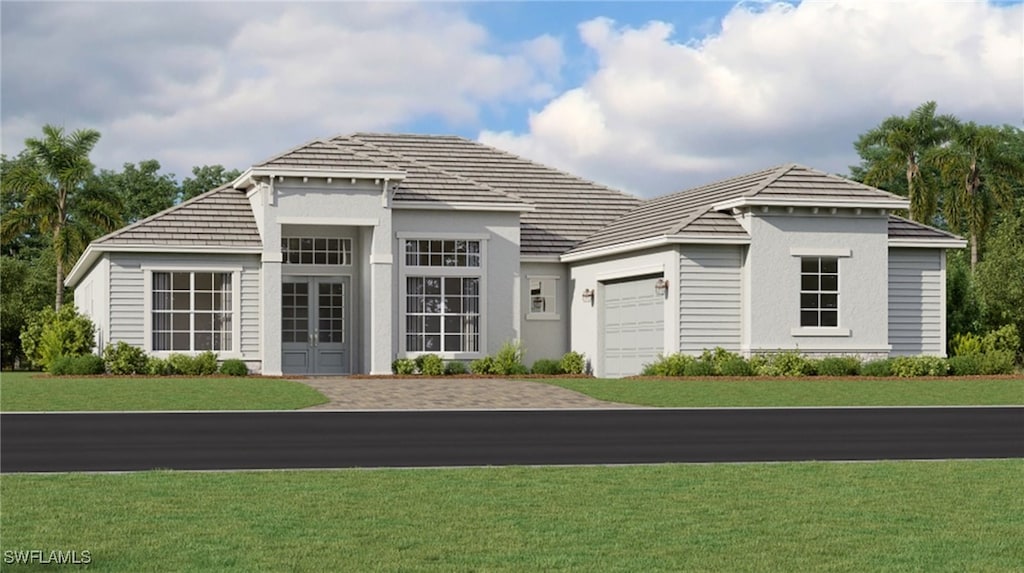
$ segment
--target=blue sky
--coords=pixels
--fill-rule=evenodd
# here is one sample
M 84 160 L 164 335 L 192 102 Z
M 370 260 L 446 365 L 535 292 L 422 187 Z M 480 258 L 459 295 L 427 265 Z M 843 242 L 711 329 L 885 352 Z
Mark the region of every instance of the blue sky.
M 361 130 L 459 134 L 646 197 L 792 161 L 842 174 L 857 160 L 851 142 L 890 114 L 905 114 L 924 101 L 937 99 L 940 111 L 980 122 L 1020 125 L 1024 116 L 1024 10 L 1020 3 L 838 0 L 799 4 L 710 2 L 262 3 L 0 3 L 0 123 L 3 153 L 13 154 L 46 123 L 99 129 L 103 136 L 92 157 L 99 167 L 119 169 L 123 163 L 154 158 L 180 179 L 195 165 L 214 164 L 243 168 L 310 139 Z

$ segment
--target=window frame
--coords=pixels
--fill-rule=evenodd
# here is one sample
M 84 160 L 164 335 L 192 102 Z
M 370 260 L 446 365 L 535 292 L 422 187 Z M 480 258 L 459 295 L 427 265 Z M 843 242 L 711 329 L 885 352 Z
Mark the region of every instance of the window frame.
M 190 317 L 195 314 L 195 273 L 223 273 L 231 275 L 231 332 L 232 349 L 228 350 L 212 351 L 216 353 L 220 359 L 231 358 L 242 358 L 241 345 L 241 289 L 242 267 L 210 266 L 198 264 L 187 266 L 142 266 L 144 281 L 143 295 L 144 307 L 143 349 L 148 353 L 164 359 L 171 354 L 199 355 L 206 350 L 153 350 L 153 273 L 189 273 L 190 281 Z M 195 328 L 194 318 L 190 318 L 190 347 L 194 345 Z
M 341 267 L 352 267 L 354 254 L 355 243 L 352 237 L 344 237 L 321 235 L 286 235 L 282 233 L 281 238 L 281 256 L 283 265 L 317 269 L 331 269 Z M 339 241 L 339 249 L 337 253 L 339 257 L 339 263 L 324 262 L 320 263 L 316 262 L 316 254 L 323 253 L 325 262 L 333 252 L 326 248 L 332 240 Z M 293 240 L 298 241 L 299 249 L 294 251 L 287 247 L 284 242 Z M 289 262 L 289 254 L 293 252 L 299 254 L 300 262 Z M 311 263 L 301 262 L 302 255 L 309 252 Z M 315 244 L 319 241 L 324 241 L 325 249 L 318 251 Z M 304 248 L 304 241 L 310 241 L 309 249 Z
M 815 255 L 800 256 L 800 281 L 799 328 L 839 328 L 840 306 L 840 300 L 841 292 L 839 279 L 840 275 L 840 257 Z M 815 278 L 815 288 L 805 288 L 805 280 L 808 276 Z M 814 313 L 814 324 L 804 324 L 805 313 Z M 835 316 L 835 324 L 824 324 L 824 317 L 826 313 Z M 824 297 L 834 297 L 835 306 L 826 306 L 822 301 Z M 804 299 L 809 296 L 814 297 L 816 301 L 814 305 L 804 305 Z M 835 264 L 835 272 L 826 272 L 825 268 L 826 262 Z M 815 270 L 811 271 L 804 270 L 805 264 L 812 261 L 815 263 Z M 834 278 L 834 288 L 825 288 L 826 278 Z
M 561 277 L 554 275 L 527 275 L 526 280 L 526 301 L 527 307 L 526 320 L 556 320 L 560 319 L 559 304 L 559 280 Z M 534 296 L 532 293 L 532 285 L 533 281 L 538 281 L 540 285 L 540 293 L 539 298 L 551 300 L 552 307 L 550 310 L 546 308 L 543 312 L 537 312 L 533 311 L 533 304 Z M 552 292 L 545 294 L 544 285 L 550 285 Z
M 397 317 L 400 355 L 407 357 L 415 357 L 427 354 L 435 354 L 447 360 L 465 360 L 478 358 L 487 355 L 487 325 L 488 305 L 487 282 L 487 257 L 489 235 L 460 233 L 397 233 L 397 241 L 396 256 L 399 260 L 399 296 Z M 478 280 L 479 317 L 478 322 L 478 351 L 410 351 L 407 338 L 409 334 L 407 325 L 409 292 L 408 278 L 438 278 L 443 282 L 445 278 L 474 278 Z M 406 241 L 426 241 L 472 241 L 479 242 L 479 266 L 423 266 L 407 264 Z M 440 335 L 443 350 L 444 346 L 444 330 L 442 322 Z

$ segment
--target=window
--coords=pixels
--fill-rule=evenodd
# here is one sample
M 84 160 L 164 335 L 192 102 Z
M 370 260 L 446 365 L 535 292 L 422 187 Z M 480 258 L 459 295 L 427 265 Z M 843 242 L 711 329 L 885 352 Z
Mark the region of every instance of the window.
M 450 240 L 407 240 L 406 245 L 406 265 L 412 267 L 480 267 L 480 241 Z
M 405 241 L 404 277 L 405 285 L 405 351 L 410 352 L 441 353 L 480 353 L 482 318 L 481 312 L 482 260 L 481 240 L 430 240 L 412 239 Z
M 233 302 L 232 272 L 152 272 L 152 318 L 151 331 L 153 351 L 232 351 Z
M 838 257 L 811 257 L 801 257 L 800 323 L 800 327 L 838 327 Z
M 283 262 L 289 264 L 318 265 L 351 265 L 352 240 L 344 238 L 324 238 L 282 237 L 281 241 Z
M 557 277 L 528 277 L 529 293 L 529 300 L 528 317 L 557 317 Z

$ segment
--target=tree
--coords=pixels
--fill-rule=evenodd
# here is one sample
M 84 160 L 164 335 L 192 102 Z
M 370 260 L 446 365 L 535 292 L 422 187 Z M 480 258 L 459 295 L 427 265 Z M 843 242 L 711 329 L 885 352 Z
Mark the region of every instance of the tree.
M 949 197 L 943 204 L 946 218 L 960 232 L 966 231 L 969 235 L 972 271 L 976 268 L 979 257 L 979 243 L 983 240 L 991 222 L 996 204 L 1006 208 L 1012 208 L 1015 188 L 1024 176 L 1024 157 L 1021 150 L 1013 145 L 1015 137 L 1020 137 L 1020 130 L 1010 126 L 1000 129 L 993 126 L 979 126 L 973 121 L 953 126 L 950 133 L 950 143 L 931 153 L 932 159 L 940 168 L 947 185 Z
M 1004 212 L 1000 222 L 994 227 L 986 249 L 986 255 L 978 264 L 976 276 L 978 291 L 983 301 L 990 328 L 1012 323 L 1016 325 L 1019 332 L 1024 333 L 1024 200 L 1020 200 L 1015 210 Z
M 937 206 L 937 193 L 936 182 L 930 177 L 926 164 L 929 152 L 943 143 L 951 126 L 956 123 L 956 118 L 950 115 L 936 116 L 936 102 L 930 101 L 917 107 L 906 117 L 894 115 L 886 119 L 878 126 L 861 135 L 854 145 L 862 159 L 861 171 L 865 183 L 883 187 L 894 178 L 902 174 L 905 178 L 907 195 L 910 202 L 910 216 L 913 220 L 927 223 L 934 216 Z
M 89 159 L 89 154 L 99 139 L 99 132 L 89 129 L 66 134 L 62 128 L 45 124 L 42 139 L 30 138 L 26 140 L 26 158 L 15 165 L 3 180 L 3 186 L 10 189 L 10 195 L 22 198 L 6 212 L 0 225 L 0 237 L 6 243 L 34 230 L 51 235 L 56 264 L 56 281 L 55 308 L 60 309 L 64 298 L 64 269 L 74 262 L 91 239 L 96 229 L 111 231 L 122 224 L 116 197 L 111 193 L 84 185 L 93 172 L 93 165 Z
M 55 291 L 53 279 L 55 268 L 53 252 L 48 246 L 41 248 L 22 249 L 17 255 L 0 254 L 0 364 L 5 368 L 13 368 L 18 362 L 25 363 L 20 334 L 30 318 L 41 310 L 52 305 L 55 297 Z
M 132 163 L 125 163 L 120 173 L 103 169 L 88 184 L 114 193 L 121 200 L 124 223 L 132 223 L 171 207 L 178 201 L 180 192 L 173 174 L 158 174 L 161 166 L 158 160 L 150 159 L 138 162 L 138 166 Z
M 206 165 L 193 167 L 192 172 L 194 177 L 186 178 L 182 181 L 182 198 L 187 200 L 218 187 L 235 179 L 241 174 L 237 169 L 227 170 L 221 165 Z

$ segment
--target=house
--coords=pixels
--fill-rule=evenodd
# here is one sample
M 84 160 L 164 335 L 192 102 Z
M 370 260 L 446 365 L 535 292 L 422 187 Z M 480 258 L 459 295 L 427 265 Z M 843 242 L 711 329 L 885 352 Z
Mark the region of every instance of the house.
M 471 360 L 496 351 L 506 340 L 521 339 L 529 361 L 557 357 L 571 349 L 585 353 L 598 376 L 634 375 L 661 353 L 700 351 L 717 346 L 745 354 L 792 349 L 811 354 L 856 354 L 864 357 L 945 353 L 945 249 L 965 246 L 959 237 L 891 215 L 909 204 L 902 197 L 798 165 L 785 165 L 647 201 L 460 137 L 358 133 L 304 144 L 249 168 L 234 181 L 92 242 L 66 279 L 79 308 L 96 323 L 102 345 L 123 340 L 156 355 L 214 350 L 222 358 L 239 358 L 263 374 L 389 373 L 393 359 L 434 352 L 449 360 Z

